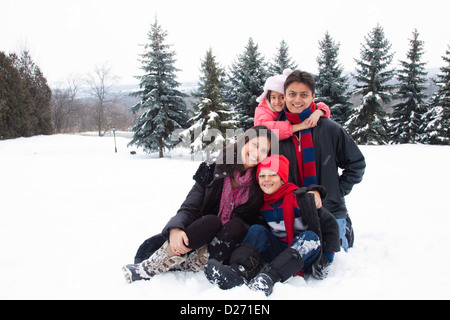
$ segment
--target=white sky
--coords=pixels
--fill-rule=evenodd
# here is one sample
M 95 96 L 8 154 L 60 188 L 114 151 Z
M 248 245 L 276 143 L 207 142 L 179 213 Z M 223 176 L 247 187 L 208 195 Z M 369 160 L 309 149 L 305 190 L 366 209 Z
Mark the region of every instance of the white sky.
M 267 61 L 272 59 L 281 40 L 285 40 L 290 48 L 290 54 L 303 70 L 317 72 L 318 41 L 322 40 L 327 29 L 335 41 L 341 42 L 339 61 L 347 71 L 355 68 L 354 58 L 360 58 L 361 43 L 365 43 L 364 37 L 379 23 L 384 29 L 386 37 L 391 43 L 395 52 L 394 65 L 398 66 L 398 60 L 405 60 L 413 30 L 417 28 L 420 34 L 420 39 L 425 41 L 425 52 L 423 59 L 429 68 L 443 67 L 442 57 L 450 44 L 450 1 L 446 0 L 379 0 L 370 2 L 358 0 L 279 0 L 275 1 L 259 0 L 127 0 L 2 0 L 0 7 L 0 52 L 17 52 L 24 48 L 30 49 L 31 54 L 47 78 L 51 86 L 60 85 L 70 76 L 84 76 L 97 66 L 107 62 L 122 84 L 138 83 L 134 76 L 142 74 L 138 59 L 143 50 L 139 45 L 147 42 L 147 34 L 157 15 L 162 28 L 168 32 L 167 41 L 177 53 L 178 81 L 198 81 L 200 63 L 210 46 L 222 67 L 228 67 L 244 49 L 249 37 L 253 37 Z

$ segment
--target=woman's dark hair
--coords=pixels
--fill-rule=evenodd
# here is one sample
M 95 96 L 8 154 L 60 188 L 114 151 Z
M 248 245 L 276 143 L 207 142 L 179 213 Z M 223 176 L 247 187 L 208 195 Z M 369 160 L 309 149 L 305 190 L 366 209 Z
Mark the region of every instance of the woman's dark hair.
M 309 73 L 303 71 L 297 70 L 295 70 L 288 76 L 284 84 L 284 90 L 286 95 L 286 91 L 290 84 L 294 83 L 295 82 L 300 82 L 305 84 L 309 87 L 312 92 L 312 94 L 315 94 L 316 84 L 314 77 Z
M 226 146 L 219 155 L 216 162 L 218 167 L 229 175 L 232 176 L 236 171 L 240 172 L 244 172 L 245 170 L 242 158 L 241 157 L 241 151 L 247 142 L 254 138 L 259 137 L 265 137 L 269 140 L 272 150 L 272 141 L 277 141 L 276 135 L 269 129 L 265 126 L 260 125 L 251 128 L 246 131 L 237 138 L 237 141 Z M 270 150 L 269 153 L 270 156 Z

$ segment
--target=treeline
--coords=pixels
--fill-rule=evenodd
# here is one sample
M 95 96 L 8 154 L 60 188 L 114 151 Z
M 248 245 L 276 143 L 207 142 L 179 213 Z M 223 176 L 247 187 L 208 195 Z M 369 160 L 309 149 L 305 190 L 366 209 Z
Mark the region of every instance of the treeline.
M 20 137 L 28 137 L 36 135 L 48 135 L 56 133 L 65 133 L 91 131 L 97 131 L 101 136 L 113 126 L 120 130 L 128 130 L 135 123 L 137 116 L 130 111 L 130 107 L 137 100 L 120 92 L 113 91 L 115 77 L 107 65 L 97 66 L 94 71 L 83 78 L 69 77 L 64 88 L 50 88 L 45 77 L 30 55 L 29 51 L 25 50 L 19 54 L 13 53 L 7 55 L 0 51 L 0 139 L 8 139 Z
M 339 62 L 340 45 L 327 32 L 319 44 L 320 53 L 317 59 L 319 71 L 315 76 L 317 81 L 316 100 L 325 102 L 332 110 L 332 118 L 348 130 L 358 144 L 424 143 L 450 145 L 449 123 L 450 93 L 450 49 L 442 56 L 445 64 L 433 82 L 437 89 L 431 96 L 427 95 L 429 79 L 425 70 L 426 63 L 421 61 L 424 50 L 424 42 L 420 40 L 418 31 L 413 29 L 409 50 L 405 59 L 399 61 L 397 71 L 393 65 L 394 59 L 390 42 L 386 39 L 383 28 L 378 25 L 366 36 L 360 52 L 360 57 L 354 59 L 357 64 L 356 72 L 351 75 L 358 83 L 351 89 L 348 75 L 344 75 L 342 66 Z M 142 113 L 133 129 L 134 137 L 130 144 L 142 147 L 149 152 L 157 151 L 163 157 L 163 151 L 174 147 L 181 139 L 184 145 L 191 148 L 192 153 L 203 153 L 207 156 L 231 137 L 226 135 L 226 130 L 247 129 L 253 125 L 254 111 L 258 104 L 255 99 L 263 92 L 264 83 L 269 76 L 282 73 L 285 68 L 296 69 L 299 65 L 289 56 L 289 46 L 282 40 L 272 61 L 267 62 L 258 49 L 258 45 L 250 38 L 243 53 L 239 55 L 229 68 L 220 67 L 210 47 L 201 63 L 201 73 L 198 89 L 192 94 L 196 99 L 193 112 L 188 112 L 184 99 L 185 95 L 176 89 L 180 84 L 176 81 L 175 52 L 164 42 L 168 32 L 163 30 L 156 20 L 148 34 L 148 41 L 141 56 L 143 75 L 139 76 L 141 90 L 134 94 L 141 100 L 131 110 Z M 351 102 L 356 96 L 362 102 L 355 106 Z M 173 138 L 173 131 L 177 131 L 177 137 Z
M 54 129 L 55 133 L 63 133 L 93 131 L 97 131 L 100 137 L 113 127 L 119 130 L 129 130 L 135 122 L 137 118 L 130 110 L 130 106 L 136 102 L 136 99 L 131 97 L 114 86 L 115 78 L 107 64 L 100 66 L 96 66 L 94 71 L 83 78 L 77 77 L 69 77 L 64 88 L 58 88 L 53 90 L 53 94 L 51 106 Z
M 42 134 L 53 134 L 53 129 L 50 104 L 52 93 L 46 79 L 39 68 L 32 60 L 28 51 L 23 51 L 20 56 L 13 53 L 8 56 L 0 51 L 0 139 L 5 139 L 19 137 L 27 137 Z
M 112 126 L 123 129 L 132 128 L 134 135 L 131 143 L 149 152 L 159 152 L 162 157 L 164 152 L 179 144 L 180 140 L 194 152 L 207 153 L 233 138 L 226 135 L 226 131 L 245 130 L 253 125 L 254 110 L 257 106 L 256 98 L 263 92 L 264 83 L 269 76 L 282 73 L 285 68 L 297 69 L 298 65 L 290 55 L 288 45 L 283 39 L 279 44 L 272 59 L 267 61 L 252 38 L 230 66 L 224 67 L 217 61 L 212 48 L 208 49 L 200 64 L 201 72 L 197 89 L 188 95 L 179 89 L 181 85 L 177 80 L 175 52 L 166 42 L 167 32 L 155 21 L 148 33 L 148 40 L 140 57 L 142 74 L 136 77 L 140 80 L 139 89 L 127 100 L 112 91 L 113 76 L 107 66 L 99 67 L 83 81 L 88 93 L 80 97 L 80 81 L 70 80 L 65 89 L 55 89 L 51 91 L 44 76 L 25 50 L 20 56 L 0 52 L 0 139 L 41 134 L 95 130 L 101 135 Z M 356 72 L 345 76 L 343 67 L 339 61 L 340 44 L 327 32 L 318 43 L 320 51 L 317 60 L 318 66 L 316 100 L 326 103 L 331 109 L 331 118 L 347 129 L 359 144 L 423 143 L 428 144 L 450 144 L 449 124 L 450 88 L 450 48 L 445 53 L 440 73 L 430 81 L 422 57 L 425 47 L 417 30 L 412 31 L 409 51 L 405 57 L 395 62 L 391 47 L 382 27 L 378 25 L 368 33 L 361 45 L 360 56 L 354 59 L 357 65 Z M 430 82 L 434 89 L 430 95 Z M 176 131 L 178 139 L 173 136 Z

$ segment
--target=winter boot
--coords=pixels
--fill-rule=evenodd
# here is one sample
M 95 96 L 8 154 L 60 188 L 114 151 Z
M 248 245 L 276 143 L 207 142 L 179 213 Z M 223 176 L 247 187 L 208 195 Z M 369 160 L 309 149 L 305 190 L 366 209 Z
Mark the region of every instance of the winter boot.
M 130 283 L 139 280 L 149 280 L 155 275 L 159 274 L 164 273 L 177 266 L 183 262 L 186 258 L 186 255 L 182 256 L 178 256 L 174 255 L 169 256 L 169 252 L 170 250 L 168 241 L 166 241 L 161 248 L 156 251 L 149 259 L 145 260 L 139 264 L 133 264 L 127 265 L 122 268 L 126 279 Z
M 183 271 L 190 271 L 197 272 L 201 271 L 205 268 L 205 264 L 207 263 L 209 258 L 208 245 L 205 245 L 200 248 L 189 254 L 187 256 L 186 260 L 182 262 L 179 266 L 179 269 Z
M 274 260 L 269 264 L 265 266 L 257 276 L 250 281 L 248 285 L 250 289 L 257 291 L 263 291 L 268 297 L 273 291 L 274 283 L 285 281 L 298 272 L 303 269 L 304 263 L 299 253 L 295 250 L 291 248 L 287 248 Z
M 218 285 L 221 289 L 226 290 L 246 283 L 258 273 L 262 264 L 259 252 L 253 244 L 244 243 L 233 251 L 230 260 L 230 265 L 224 265 L 217 260 L 213 259 L 209 260 L 205 267 L 205 275 L 210 282 Z

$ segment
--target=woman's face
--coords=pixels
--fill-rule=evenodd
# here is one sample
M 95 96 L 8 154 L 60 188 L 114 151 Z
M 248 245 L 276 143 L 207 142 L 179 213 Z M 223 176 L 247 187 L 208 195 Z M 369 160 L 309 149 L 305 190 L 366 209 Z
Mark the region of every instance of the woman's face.
M 292 82 L 286 90 L 286 106 L 290 113 L 294 113 L 298 113 L 297 114 L 302 112 L 311 105 L 315 98 L 315 94 L 313 94 L 310 88 L 306 84 L 299 82 Z
M 258 177 L 259 186 L 265 194 L 270 195 L 276 192 L 278 189 L 284 185 L 284 182 L 279 175 L 275 172 L 271 170 L 265 169 L 264 169 L 259 172 Z
M 285 98 L 284 94 L 275 91 L 271 91 L 270 97 L 270 103 L 272 107 L 276 112 L 280 112 L 284 110 L 285 104 Z
M 249 169 L 249 168 L 257 166 L 260 162 L 267 158 L 270 150 L 270 142 L 268 138 L 260 136 L 262 137 L 256 137 L 248 141 L 241 150 L 241 157 L 245 169 Z

